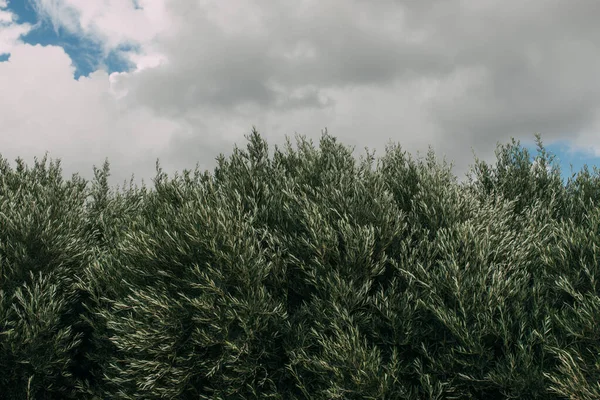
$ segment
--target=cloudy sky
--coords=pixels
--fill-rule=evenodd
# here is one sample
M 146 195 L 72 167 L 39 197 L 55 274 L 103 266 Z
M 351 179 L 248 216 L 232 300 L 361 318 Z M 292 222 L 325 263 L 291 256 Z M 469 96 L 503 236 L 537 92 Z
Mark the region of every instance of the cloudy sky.
M 294 133 L 306 135 L 317 145 L 323 129 L 346 145 L 353 146 L 357 160 L 367 147 L 381 157 L 389 140 L 400 145 L 414 157 L 424 156 L 430 143 L 439 158 L 454 162 L 453 173 L 462 181 L 474 160 L 471 147 L 479 158 L 492 164 L 497 142 L 507 144 L 513 136 L 535 155 L 534 133 L 541 133 L 545 147 L 555 155 L 565 178 L 585 165 L 600 165 L 600 84 L 597 80 L 600 63 L 599 2 L 588 0 L 553 1 L 447 0 L 277 0 L 0 0 L 0 154 L 14 165 L 19 156 L 32 166 L 34 156 L 60 158 L 65 178 L 76 172 L 88 180 L 93 177 L 92 165 L 100 167 L 107 156 L 111 165 L 110 185 L 123 185 L 135 173 L 135 183 L 153 187 L 156 158 L 169 176 L 184 169 L 214 169 L 219 152 L 229 156 L 235 144 L 245 149 L 253 124 L 267 140 L 272 154 L 274 145 L 283 145 L 287 134 L 295 145 Z

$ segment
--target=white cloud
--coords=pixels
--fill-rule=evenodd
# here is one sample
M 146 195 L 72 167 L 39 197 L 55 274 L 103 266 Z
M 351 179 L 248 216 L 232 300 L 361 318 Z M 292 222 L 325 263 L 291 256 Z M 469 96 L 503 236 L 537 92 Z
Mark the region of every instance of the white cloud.
M 170 29 L 171 23 L 164 0 L 141 0 L 137 3 L 143 8 L 135 8 L 134 2 L 119 0 L 100 0 L 96 1 L 82 0 L 32 0 L 39 14 L 50 21 L 56 29 L 63 28 L 73 34 L 79 34 L 100 42 L 103 46 L 105 56 L 111 50 L 116 50 L 120 45 L 138 44 L 143 47 L 151 45 L 153 40 L 157 35 Z M 157 53 L 154 57 L 161 57 Z
M 9 122 L 16 136 L 1 138 L 15 156 L 43 155 L 45 148 L 62 156 L 63 163 L 91 178 L 91 163 L 101 164 L 106 155 L 119 171 L 111 182 L 119 184 L 133 172 L 147 181 L 155 175 L 154 162 L 158 156 L 168 173 L 194 167 L 197 161 L 209 169 L 220 152 L 230 155 L 234 141 L 244 148 L 246 135 L 254 124 L 271 145 L 284 143 L 284 135 L 305 134 L 317 142 L 324 127 L 343 143 L 356 146 L 355 157 L 363 154 L 365 145 L 382 155 L 389 139 L 409 152 L 425 154 L 430 143 L 439 157 L 455 162 L 454 172 L 461 181 L 473 161 L 471 146 L 486 163 L 495 162 L 496 142 L 508 143 L 511 136 L 532 143 L 534 133 L 542 133 L 545 146 L 562 139 L 600 151 L 598 110 L 600 87 L 596 84 L 600 61 L 596 48 L 600 33 L 595 17 L 600 10 L 600 3 L 581 1 L 549 3 L 541 0 L 515 5 L 493 0 L 396 2 L 392 1 L 368 2 L 357 0 L 259 2 L 255 1 L 140 1 L 141 10 L 122 0 L 35 0 L 40 12 L 57 27 L 100 41 L 106 53 L 123 45 L 139 46 L 139 51 L 122 50 L 123 55 L 137 65 L 133 71 L 107 75 L 101 71 L 74 82 L 71 62 L 61 49 L 15 45 L 18 35 L 0 29 L 0 46 L 15 48 L 10 62 L 0 64 L 0 85 L 14 95 L 1 101 L 0 120 Z
M 51 158 L 61 158 L 67 177 L 76 172 L 89 178 L 93 176 L 92 165 L 101 166 L 105 157 L 109 157 L 113 170 L 113 184 L 120 184 L 143 165 L 149 166 L 154 164 L 156 155 L 167 146 L 174 134 L 185 132 L 188 128 L 184 123 L 155 116 L 150 110 L 140 107 L 125 107 L 111 94 L 108 76 L 103 72 L 97 72 L 84 79 L 73 80 L 73 67 L 69 58 L 60 47 L 20 45 L 13 48 L 10 62 L 0 63 L 0 86 L 8 96 L 0 96 L 0 112 L 3 122 L 3 131 L 8 133 L 0 137 L 0 145 L 3 157 L 12 161 L 19 155 L 31 163 L 33 156 L 41 157 L 47 149 Z
M 2 9 L 7 7 L 7 3 L 4 1 L 0 0 L 0 24 L 4 25 L 9 23 L 12 22 L 12 15 L 9 11 L 3 10 Z
M 73 33 L 77 31 L 79 26 L 78 16 L 75 10 L 66 3 L 59 0 L 33 0 L 31 3 L 41 18 L 49 21 L 53 26 L 56 33 L 59 28 L 63 28 Z
M 18 43 L 21 36 L 26 34 L 30 31 L 31 27 L 29 24 L 18 24 L 14 23 L 14 15 L 10 11 L 6 10 L 7 6 L 6 0 L 0 0 L 0 54 L 9 53 L 14 45 Z
M 10 53 L 12 48 L 18 41 L 21 36 L 25 34 L 29 31 L 29 27 L 21 25 L 13 25 L 6 27 L 0 27 L 0 54 L 6 53 Z

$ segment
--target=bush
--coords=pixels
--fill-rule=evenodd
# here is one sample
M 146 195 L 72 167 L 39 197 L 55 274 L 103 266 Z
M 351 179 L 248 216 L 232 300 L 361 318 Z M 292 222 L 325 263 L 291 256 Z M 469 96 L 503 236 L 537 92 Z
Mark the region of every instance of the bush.
M 46 171 L 45 160 L 29 171 L 19 159 L 16 172 L 3 160 L 0 176 L 0 364 L 0 391 L 15 398 L 140 399 L 168 398 L 221 399 L 360 399 L 481 398 L 600 399 L 599 299 L 596 284 L 599 211 L 594 206 L 600 184 L 586 171 L 563 187 L 559 170 L 546 171 L 546 155 L 538 135 L 540 153 L 535 168 L 515 141 L 498 151 L 496 168 L 478 161 L 472 170 L 478 180 L 459 185 L 447 165 L 438 165 L 433 151 L 416 163 L 397 146 L 390 146 L 374 171 L 371 153 L 357 164 L 350 151 L 325 132 L 318 151 L 302 137 L 295 152 L 288 139 L 285 153 L 276 148 L 274 158 L 269 160 L 267 144 L 254 129 L 245 152 L 236 148 L 228 161 L 221 154 L 213 174 L 187 171 L 171 180 L 157 167 L 154 192 L 134 189 L 112 195 L 107 185 L 108 161 L 96 174 L 90 193 L 79 176 L 62 183 L 59 162 Z

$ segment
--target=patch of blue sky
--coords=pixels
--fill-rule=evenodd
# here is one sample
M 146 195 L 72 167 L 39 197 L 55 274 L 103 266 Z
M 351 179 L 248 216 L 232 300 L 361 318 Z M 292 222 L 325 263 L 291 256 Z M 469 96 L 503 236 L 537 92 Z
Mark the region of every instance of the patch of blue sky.
M 135 46 L 123 46 L 116 50 L 111 51 L 107 56 L 103 55 L 101 44 L 93 39 L 73 34 L 59 27 L 55 27 L 47 20 L 40 20 L 38 14 L 29 0 L 8 1 L 7 10 L 15 14 L 19 23 L 29 23 L 34 27 L 29 33 L 21 37 L 22 42 L 33 45 L 39 44 L 43 46 L 54 45 L 62 47 L 71 59 L 75 68 L 74 78 L 78 79 L 82 76 L 86 77 L 91 73 L 101 68 L 105 69 L 109 74 L 113 72 L 128 72 L 135 66 L 120 55 L 120 51 L 127 50 L 136 50 Z M 0 61 L 5 61 L 9 58 L 4 54 L 5 60 L 0 57 Z
M 543 143 L 545 149 L 549 157 L 554 155 L 554 160 L 553 164 L 560 166 L 561 176 L 565 185 L 572 174 L 577 174 L 582 170 L 584 165 L 587 165 L 590 176 L 595 176 L 594 170 L 594 166 L 598 167 L 600 164 L 600 157 L 597 157 L 590 153 L 578 151 L 570 151 L 566 141 L 559 141 L 549 145 Z M 536 143 L 526 145 L 522 140 L 520 146 L 528 150 L 532 162 L 538 154 Z M 542 133 L 542 141 L 545 140 Z

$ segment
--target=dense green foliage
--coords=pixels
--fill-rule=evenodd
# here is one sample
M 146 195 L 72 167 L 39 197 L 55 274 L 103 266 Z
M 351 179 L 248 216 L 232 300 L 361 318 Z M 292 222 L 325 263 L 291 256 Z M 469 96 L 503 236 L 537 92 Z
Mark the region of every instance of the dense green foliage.
M 221 155 L 213 174 L 187 171 L 169 181 L 158 165 L 154 191 L 135 188 L 113 193 L 107 185 L 108 161 L 96 173 L 91 190 L 78 175 L 63 183 L 58 162 L 45 169 L 46 158 L 29 170 L 19 158 L 15 172 L 0 156 L 0 397 L 11 399 L 565 399 L 600 399 L 600 311 L 598 255 L 600 212 L 594 205 L 600 190 L 600 179 L 586 170 L 563 186 L 559 169 L 545 170 L 548 160 L 538 135 L 539 161 L 533 168 L 527 152 L 514 141 L 498 150 L 496 167 L 477 161 L 473 168 L 476 179 L 459 185 L 449 166 L 439 166 L 431 149 L 425 161 L 414 162 L 397 146 L 390 146 L 373 170 L 374 156 L 368 153 L 358 165 L 350 150 L 325 133 L 317 150 L 302 137 L 295 152 L 288 139 L 285 153 L 277 149 L 270 160 L 266 143 L 254 129 L 245 152 L 236 148 L 228 161 Z

